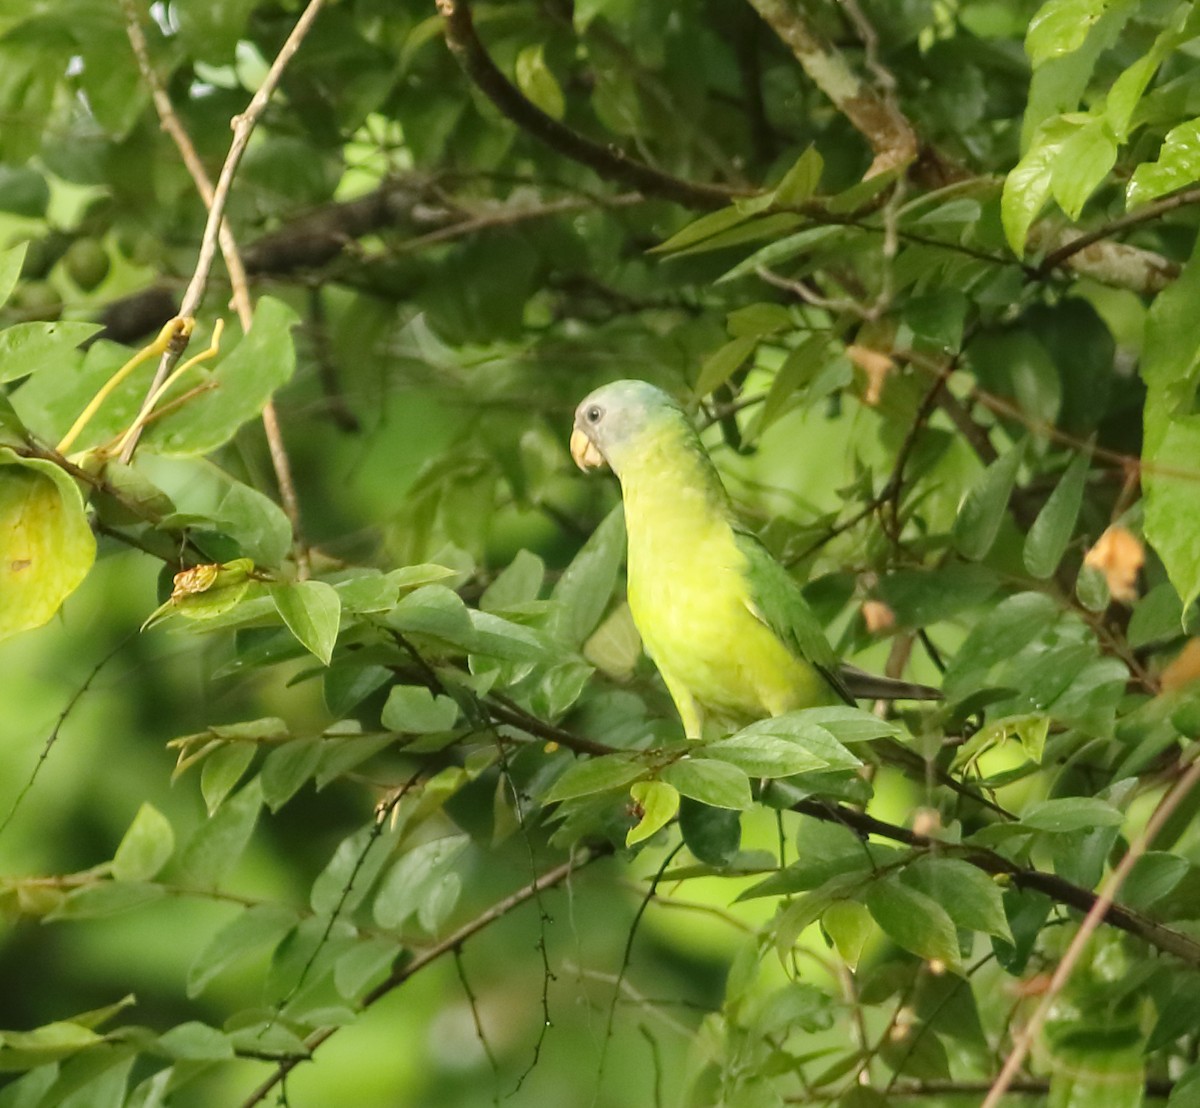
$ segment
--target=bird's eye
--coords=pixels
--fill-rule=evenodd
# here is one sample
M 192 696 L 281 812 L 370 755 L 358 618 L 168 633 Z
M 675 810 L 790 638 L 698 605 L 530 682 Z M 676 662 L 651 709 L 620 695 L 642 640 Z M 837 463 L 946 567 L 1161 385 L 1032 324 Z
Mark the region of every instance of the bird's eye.
M 602 412 L 600 407 L 593 405 L 586 410 L 585 415 L 585 419 L 590 423 L 595 424 L 601 419 Z

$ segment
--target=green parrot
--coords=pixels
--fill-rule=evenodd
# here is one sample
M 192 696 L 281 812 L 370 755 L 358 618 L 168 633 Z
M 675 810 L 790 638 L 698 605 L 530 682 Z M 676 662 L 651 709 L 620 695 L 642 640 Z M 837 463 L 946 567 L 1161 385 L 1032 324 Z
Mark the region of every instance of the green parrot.
M 570 444 L 572 456 L 581 469 L 609 466 L 621 484 L 628 540 L 627 578 L 629 606 L 646 650 L 659 669 L 690 739 L 699 739 L 706 719 L 732 727 L 801 708 L 854 702 L 854 696 L 926 699 L 938 697 L 935 690 L 841 666 L 796 582 L 756 538 L 736 523 L 727 493 L 688 415 L 670 395 L 644 381 L 622 380 L 593 391 L 577 406 Z

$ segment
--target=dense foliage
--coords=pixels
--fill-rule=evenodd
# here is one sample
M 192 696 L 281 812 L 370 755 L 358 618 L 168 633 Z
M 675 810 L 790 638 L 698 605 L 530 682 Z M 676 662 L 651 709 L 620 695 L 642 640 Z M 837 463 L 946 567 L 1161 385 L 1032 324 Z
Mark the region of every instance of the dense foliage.
M 0 19 L 0 684 L 5 720 L 0 807 L 0 1108 L 240 1104 L 839 1105 L 980 1104 L 1009 1059 L 1013 1091 L 1064 1106 L 1192 1105 L 1200 1095 L 1200 850 L 1192 743 L 1200 731 L 1194 603 L 1200 593 L 1200 259 L 1200 13 L 1190 0 L 513 0 L 353 0 L 302 7 L 299 1 L 9 0 Z M 623 603 L 624 531 L 615 482 L 576 474 L 565 447 L 574 405 L 597 383 L 645 377 L 689 402 L 741 513 L 798 578 L 841 655 L 865 668 L 937 684 L 940 703 L 801 711 L 689 745 Z M 214 182 L 229 234 L 205 224 Z

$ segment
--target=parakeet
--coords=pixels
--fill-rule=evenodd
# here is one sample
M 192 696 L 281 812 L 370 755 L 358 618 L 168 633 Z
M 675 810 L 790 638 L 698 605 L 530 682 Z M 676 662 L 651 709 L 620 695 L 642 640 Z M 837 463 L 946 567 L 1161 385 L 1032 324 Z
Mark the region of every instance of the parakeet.
M 794 579 L 754 536 L 738 527 L 724 486 L 688 415 L 670 395 L 644 381 L 622 380 L 594 391 L 577 406 L 570 442 L 571 455 L 582 470 L 607 465 L 621 481 L 628 542 L 627 577 L 629 606 L 646 650 L 659 669 L 690 739 L 700 739 L 706 717 L 732 727 L 805 707 L 853 702 L 854 695 L 925 698 L 938 695 L 930 689 L 842 668 Z

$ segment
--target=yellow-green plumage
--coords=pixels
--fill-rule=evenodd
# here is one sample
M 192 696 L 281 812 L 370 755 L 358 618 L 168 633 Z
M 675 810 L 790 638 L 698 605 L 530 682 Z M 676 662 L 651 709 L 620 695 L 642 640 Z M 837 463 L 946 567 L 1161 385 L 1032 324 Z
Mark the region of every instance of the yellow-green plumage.
M 641 382 L 619 382 L 596 392 L 580 405 L 573 446 L 593 464 L 601 455 L 621 480 L 628 537 L 628 592 L 631 611 L 647 651 L 661 672 L 690 738 L 699 738 L 706 716 L 733 725 L 799 708 L 838 702 L 847 697 L 834 674 L 836 659 L 795 583 L 755 540 L 735 529 L 725 491 L 687 416 L 665 394 Z M 591 456 L 579 435 L 585 435 L 599 453 Z

